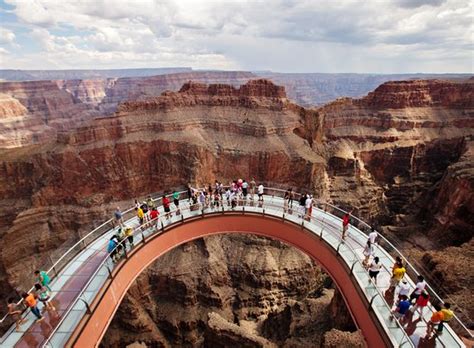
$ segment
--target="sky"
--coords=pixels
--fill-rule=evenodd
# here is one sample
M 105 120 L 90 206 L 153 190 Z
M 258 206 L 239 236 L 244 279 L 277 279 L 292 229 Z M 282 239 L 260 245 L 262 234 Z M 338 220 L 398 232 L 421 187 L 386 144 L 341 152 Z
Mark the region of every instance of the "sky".
M 366 73 L 446 73 L 472 73 L 474 57 L 474 0 L 327 0 L 270 0 L 264 1 L 204 0 L 0 0 L 0 69 L 90 69 L 188 67 L 196 69 L 213 69 L 259 71 L 339 73 L 343 72 Z

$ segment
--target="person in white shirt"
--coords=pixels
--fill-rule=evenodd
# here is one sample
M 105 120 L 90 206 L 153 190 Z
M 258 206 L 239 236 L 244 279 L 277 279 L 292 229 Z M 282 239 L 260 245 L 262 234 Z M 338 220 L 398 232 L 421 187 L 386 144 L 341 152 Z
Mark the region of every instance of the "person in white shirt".
M 374 280 L 375 285 L 377 285 L 377 277 L 381 269 L 382 265 L 379 261 L 379 257 L 374 257 L 374 258 L 370 265 L 369 270 L 369 277 Z
M 400 296 L 404 295 L 408 297 L 410 290 L 410 286 L 407 281 L 408 280 L 403 279 L 402 282 L 399 283 L 398 288 L 398 298 L 400 298 Z
M 368 240 L 366 245 L 363 251 L 365 258 L 363 262 L 363 265 L 367 268 L 369 265 L 369 261 L 370 257 L 374 254 L 374 248 L 372 243 Z
M 370 235 L 369 233 L 368 237 L 369 241 L 373 244 L 375 243 L 378 237 L 378 235 L 377 230 L 376 232 L 373 226 L 371 229 Z
M 259 201 L 263 202 L 264 187 L 263 184 L 260 184 L 258 187 L 257 191 L 259 199 Z
M 309 216 L 310 209 L 312 204 L 312 197 L 309 195 L 308 194 L 305 202 L 305 215 L 307 219 Z
M 425 288 L 426 287 L 426 283 L 423 276 L 419 275 L 417 278 L 417 283 L 414 290 L 410 296 L 410 301 L 411 303 L 414 299 L 416 301 L 421 294 Z

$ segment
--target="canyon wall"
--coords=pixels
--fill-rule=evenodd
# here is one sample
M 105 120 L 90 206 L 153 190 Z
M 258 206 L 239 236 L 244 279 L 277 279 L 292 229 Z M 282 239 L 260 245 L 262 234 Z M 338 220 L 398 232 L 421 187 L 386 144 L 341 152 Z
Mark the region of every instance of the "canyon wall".
M 110 216 L 115 201 L 129 201 L 138 196 L 190 183 L 202 185 L 218 179 L 225 183 L 237 176 L 263 182 L 267 185 L 309 190 L 319 199 L 354 208 L 356 214 L 375 224 L 404 250 L 419 249 L 418 260 L 429 258 L 433 249 L 440 250 L 447 246 L 464 248 L 472 238 L 473 195 L 472 142 L 474 123 L 473 97 L 474 81 L 411 81 L 386 83 L 362 99 L 343 98 L 318 108 L 304 108 L 290 101 L 284 89 L 266 80 L 242 81 L 249 76 L 233 73 L 230 84 L 222 84 L 226 76 L 208 75 L 218 83 L 209 85 L 176 78 L 181 84 L 176 92 L 168 91 L 159 96 L 154 94 L 172 82 L 162 82 L 173 77 L 154 77 L 137 89 L 127 89 L 127 83 L 111 79 L 104 84 L 72 81 L 36 82 L 0 84 L 0 124 L 1 128 L 0 173 L 1 216 L 0 239 L 3 245 L 14 245 L 21 253 L 10 247 L 0 251 L 0 280 L 5 289 L 4 295 L 31 284 L 31 273 L 53 251 L 68 244 L 85 230 Z M 140 306 L 128 322 L 124 316 L 137 302 L 133 292 L 165 282 L 165 289 L 152 289 L 162 294 L 178 277 L 181 268 L 165 275 L 156 283 L 150 279 L 164 271 L 157 265 L 140 279 L 143 284 L 130 293 L 114 322 L 115 328 L 139 327 L 138 318 L 152 316 L 143 331 L 166 345 L 185 340 L 193 343 L 197 332 L 206 333 L 207 342 L 238 337 L 239 327 L 233 316 L 248 322 L 259 311 L 277 322 L 287 320 L 298 309 L 280 301 L 291 294 L 288 289 L 277 296 L 280 300 L 270 305 L 250 301 L 238 311 L 232 305 L 236 299 L 224 301 L 220 292 L 213 298 L 187 300 L 192 306 L 211 301 L 212 315 L 205 311 L 166 324 L 152 320 L 164 315 L 159 309 L 157 297 L 146 304 L 155 308 L 151 314 Z M 290 331 L 295 334 L 272 338 L 264 328 L 274 325 L 270 321 L 245 339 L 251 342 L 290 342 L 302 330 Z M 331 347 L 331 340 L 352 339 L 338 332 L 337 327 L 327 338 L 319 337 L 317 341 Z M 230 291 L 230 279 L 224 274 L 216 274 L 216 282 Z M 169 255 L 176 260 L 187 257 L 184 251 L 178 250 Z M 434 262 L 423 269 L 428 276 L 437 267 Z M 109 342 L 122 343 L 111 328 Z M 202 252 L 204 240 L 188 246 Z M 188 278 L 185 291 L 186 296 L 196 281 Z M 302 301 L 299 306 L 310 312 L 313 304 Z M 229 272 L 230 264 L 228 259 L 218 272 Z M 252 239 L 247 248 L 258 247 L 260 242 Z M 180 333 L 172 327 L 183 320 Z M 446 288 L 446 295 L 454 292 L 456 288 Z M 133 99 L 115 106 L 120 100 Z M 315 301 L 327 296 L 321 293 Z M 312 332 L 301 333 L 311 338 Z M 264 253 L 271 246 L 259 249 Z M 303 262 L 297 268 L 306 269 Z M 286 314 L 275 315 L 284 309 Z

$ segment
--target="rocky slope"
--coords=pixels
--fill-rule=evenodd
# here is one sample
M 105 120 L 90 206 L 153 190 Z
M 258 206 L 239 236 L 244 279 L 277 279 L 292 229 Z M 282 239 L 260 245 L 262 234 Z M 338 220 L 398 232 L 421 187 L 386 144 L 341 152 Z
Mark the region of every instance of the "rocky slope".
M 442 249 L 450 244 L 463 248 L 472 237 L 472 182 L 472 138 L 474 127 L 473 82 L 411 81 L 386 83 L 363 99 L 341 99 L 319 108 L 304 108 L 291 102 L 283 89 L 265 80 L 255 80 L 244 84 L 239 82 L 244 76 L 234 75 L 235 85 L 185 83 L 179 92 L 167 92 L 160 96 L 147 97 L 146 88 L 156 91 L 153 83 L 130 93 L 140 100 L 121 103 L 116 113 L 102 117 L 101 104 L 112 95 L 102 92 L 101 85 L 85 86 L 80 93 L 80 83 L 59 81 L 48 83 L 44 88 L 34 83 L 9 85 L 16 92 L 1 98 L 3 144 L 0 153 L 0 174 L 1 214 L 0 237 L 2 245 L 16 245 L 21 254 L 9 248 L 0 252 L 1 282 L 7 287 L 23 287 L 30 282 L 30 271 L 42 262 L 47 254 L 76 237 L 83 230 L 106 217 L 107 204 L 161 190 L 186 183 L 205 184 L 216 179 L 227 181 L 237 176 L 255 179 L 269 184 L 313 191 L 319 198 L 356 209 L 356 213 L 378 225 L 403 247 L 416 245 L 420 250 Z M 153 320 L 169 315 L 154 302 L 146 303 L 156 309 L 151 313 L 140 307 L 129 322 L 123 315 L 116 318 L 117 327 L 139 327 L 136 318 L 151 317 L 142 331 L 164 345 L 182 341 L 195 342 L 197 333 L 207 332 L 208 343 L 220 339 L 235 339 L 248 320 L 263 315 L 276 319 L 279 312 L 294 313 L 299 308 L 276 299 L 296 297 L 288 289 L 277 294 L 273 303 L 257 304 L 248 299 L 248 305 L 236 311 L 228 276 L 232 268 L 229 262 L 216 276 L 216 289 L 203 291 L 214 294 L 208 309 L 180 319 L 185 323 L 171 334 L 165 330 L 171 324 Z M 305 323 L 303 314 L 290 326 L 287 336 L 271 337 L 263 331 L 254 331 L 246 340 L 258 342 L 291 343 L 300 332 L 303 337 L 313 337 L 313 332 L 298 329 L 297 322 Z M 140 280 L 139 289 L 156 286 L 152 276 L 164 271 L 156 266 Z M 318 336 L 318 342 L 330 346 L 339 339 L 353 339 L 333 330 L 326 338 Z M 319 307 L 307 293 L 296 301 L 306 312 Z M 185 269 L 177 267 L 175 271 L 166 274 L 160 281 L 178 282 L 178 275 Z M 35 128 L 26 124 L 27 119 L 40 127 L 39 135 L 47 129 L 54 135 L 34 138 Z M 74 103 L 84 108 L 77 117 L 66 112 Z M 126 309 L 138 303 L 132 292 L 123 303 Z M 187 259 L 186 252 L 177 251 L 170 255 L 174 260 Z M 189 278 L 183 294 L 188 293 L 197 281 Z M 195 299 L 183 297 L 191 305 L 204 304 Z M 120 342 L 111 331 L 110 342 Z M 78 221 L 72 211 L 82 212 Z M 454 293 L 457 289 L 449 287 L 446 293 Z M 40 230 L 40 236 L 28 232 Z

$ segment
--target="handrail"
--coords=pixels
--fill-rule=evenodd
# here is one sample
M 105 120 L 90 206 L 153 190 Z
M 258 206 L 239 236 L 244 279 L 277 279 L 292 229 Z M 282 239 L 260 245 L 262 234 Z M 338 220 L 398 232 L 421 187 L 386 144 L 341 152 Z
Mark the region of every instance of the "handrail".
M 65 252 L 48 270 L 48 274 L 65 258 L 67 254 L 71 253 L 74 249 L 89 237 L 95 232 L 111 223 L 114 219 L 110 219 L 100 225 L 83 237 Z M 103 266 L 109 257 L 109 255 L 106 255 L 91 278 L 86 284 L 81 291 L 74 302 L 70 306 L 64 315 L 60 322 L 53 331 L 51 335 L 48 339 L 46 343 L 48 342 L 52 336 L 57 330 L 64 319 L 74 306 L 87 288 L 92 280 L 97 274 L 97 273 Z M 392 247 L 395 252 L 401 256 L 412 269 L 416 271 L 414 268 L 402 254 L 395 248 L 391 242 L 387 240 L 384 236 L 379 233 L 379 238 L 387 242 L 390 247 Z M 342 212 L 347 213 L 347 212 L 328 203 L 322 202 L 319 203 L 322 204 Z M 357 258 L 357 255 L 353 249 L 349 245 L 345 245 L 350 249 L 352 254 L 356 257 L 357 262 L 353 264 L 353 266 L 357 263 L 361 264 L 361 260 Z M 456 316 L 455 318 L 472 338 L 472 335 L 468 329 L 460 321 Z M 268 191 L 285 192 L 285 190 L 269 188 L 265 189 Z M 371 227 L 363 221 L 356 217 L 351 214 L 351 216 L 366 226 Z M 124 215 L 132 211 L 134 208 L 133 206 L 122 213 Z M 151 221 L 148 221 L 147 224 L 152 224 L 155 220 L 159 220 L 162 218 L 160 216 L 159 218 Z M 185 207 L 179 210 L 184 211 L 195 205 L 191 205 L 189 208 Z M 428 285 L 433 294 L 438 298 L 439 298 L 429 285 Z M 134 229 L 134 234 L 142 228 L 140 227 Z M 157 197 L 152 200 L 157 201 L 163 197 Z M 179 191 L 180 196 L 187 191 Z M 221 202 L 222 205 L 226 204 L 224 198 Z M 376 286 L 375 289 L 379 294 L 381 292 Z M 381 298 L 385 301 L 383 302 L 388 306 L 382 294 Z M 209 206 L 203 208 L 202 213 L 204 213 L 204 209 L 209 209 Z M 196 206 L 201 206 L 201 204 L 197 202 Z M 312 217 L 310 219 L 316 221 L 316 218 Z M 96 239 L 101 236 L 97 236 L 91 243 L 96 240 Z M 268 203 L 264 203 L 264 205 L 273 205 Z M 331 215 L 338 219 L 337 215 Z M 64 266 L 57 273 L 59 274 Z M 321 234 L 323 231 L 324 227 L 322 227 Z M 119 245 L 126 242 L 122 241 Z M 280 209 L 283 207 L 279 206 L 277 207 Z M 1 323 L 5 318 L 8 314 L 0 322 Z M 179 221 L 172 224 L 179 223 Z M 324 221 L 324 215 L 323 217 L 323 223 Z M 107 232 L 111 232 L 108 229 Z M 272 194 L 272 199 L 274 196 Z M 283 216 L 284 220 L 286 218 Z M 402 331 L 406 334 L 404 330 Z

